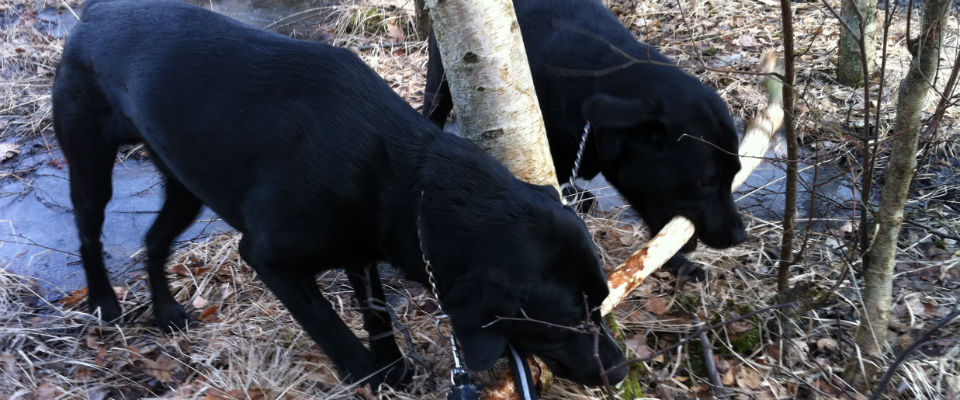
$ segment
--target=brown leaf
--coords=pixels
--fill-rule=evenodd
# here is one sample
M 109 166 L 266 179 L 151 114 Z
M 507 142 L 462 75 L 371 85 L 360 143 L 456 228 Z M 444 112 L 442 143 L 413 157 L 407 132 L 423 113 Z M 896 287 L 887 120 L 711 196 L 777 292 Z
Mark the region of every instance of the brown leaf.
M 715 364 L 716 368 L 719 373 L 723 373 L 728 372 L 731 368 L 730 362 L 721 357 L 714 355 Z
M 906 300 L 905 304 L 914 315 L 921 316 L 925 315 L 926 307 L 925 309 L 923 302 L 919 298 L 913 297 Z
M 652 296 L 648 301 L 644 307 L 645 309 L 654 314 L 661 315 L 665 313 L 669 310 L 666 303 L 660 297 L 656 296 Z
M 85 300 L 88 294 L 88 288 L 85 287 L 80 289 L 76 290 L 66 297 L 59 302 L 66 307 L 72 307 Z
M 197 309 L 202 309 L 206 308 L 209 304 L 209 302 L 203 297 L 199 295 L 197 295 L 192 302 L 193 307 Z
M 86 338 L 86 346 L 90 349 L 95 350 L 100 347 L 96 337 L 92 335 L 88 335 Z
M 65 158 L 60 158 L 58 159 L 53 159 L 49 161 L 49 165 L 58 169 L 63 169 L 67 164 L 67 162 Z
M 820 338 L 816 343 L 818 349 L 822 351 L 835 351 L 838 347 L 838 342 L 831 338 Z
M 904 348 L 908 347 L 915 342 L 915 340 L 911 335 L 907 334 L 903 334 L 903 335 L 898 336 L 897 341 L 900 347 Z
M 401 42 L 405 41 L 405 35 L 401 26 L 398 25 L 396 20 L 391 20 L 387 25 L 387 32 L 389 40 L 394 43 Z
M 52 400 L 56 398 L 59 392 L 58 388 L 52 383 L 47 380 L 39 385 L 34 394 L 34 400 Z
M 737 334 L 749 331 L 754 329 L 754 325 L 748 321 L 739 321 L 729 324 L 729 328 L 732 332 Z
M 173 381 L 173 376 L 180 364 L 178 361 L 170 357 L 165 354 L 161 354 L 156 361 L 148 359 L 141 360 L 144 365 L 144 372 L 163 383 L 168 383 Z
M 214 305 L 207 308 L 201 313 L 198 319 L 202 322 L 208 323 L 217 322 L 219 321 L 219 318 L 214 314 L 218 311 L 219 307 L 218 305 Z
M 753 47 L 757 45 L 756 41 L 754 37 L 748 33 L 744 33 L 744 34 L 740 36 L 737 40 L 737 45 L 744 47 Z
M 636 357 L 641 358 L 645 358 L 651 356 L 653 353 L 652 349 L 648 346 L 646 339 L 646 335 L 642 334 L 637 334 L 624 341 L 626 346 Z
M 97 350 L 98 353 L 95 359 L 95 365 L 102 367 L 107 367 L 109 363 L 107 350 L 103 347 L 99 347 Z
M 93 371 L 89 369 L 85 368 L 78 368 L 74 373 L 74 378 L 75 380 L 79 380 L 81 381 L 91 379 L 93 376 Z
M 739 366 L 733 366 L 722 375 L 721 380 L 723 385 L 728 386 L 734 385 L 736 381 L 736 375 L 739 370 Z
M 739 372 L 736 376 L 737 386 L 746 390 L 754 390 L 762 388 L 763 378 L 760 373 L 749 368 L 740 368 Z
M 182 276 L 190 276 L 190 272 L 185 265 L 181 264 L 177 264 L 171 268 L 171 271 L 175 274 Z

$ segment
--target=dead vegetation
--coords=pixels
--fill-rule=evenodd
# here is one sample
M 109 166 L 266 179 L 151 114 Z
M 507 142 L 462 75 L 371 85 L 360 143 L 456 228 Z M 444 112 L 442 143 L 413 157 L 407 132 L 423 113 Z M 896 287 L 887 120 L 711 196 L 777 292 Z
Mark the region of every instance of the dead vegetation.
M 838 198 L 830 185 L 848 187 L 860 177 L 856 131 L 862 127 L 862 92 L 835 84 L 833 63 L 839 26 L 822 2 L 795 3 L 798 50 L 797 120 L 807 174 L 800 190 L 817 192 L 814 204 L 804 203 L 797 235 L 802 252 L 790 282 L 800 288 L 784 297 L 776 295 L 775 272 L 781 228 L 774 204 L 758 204 L 749 214 L 750 240 L 737 248 L 719 251 L 701 247 L 691 259 L 708 267 L 707 283 L 679 285 L 663 273 L 647 280 L 614 314 L 619 338 L 634 357 L 647 359 L 631 368 L 631 381 L 617 389 L 622 398 L 655 397 L 669 399 L 710 396 L 701 342 L 694 340 L 661 355 L 657 352 L 693 333 L 698 320 L 715 323 L 755 313 L 744 320 L 712 329 L 707 333 L 726 394 L 734 398 L 863 398 L 838 377 L 846 361 L 886 364 L 955 306 L 960 288 L 960 192 L 957 123 L 960 107 L 949 107 L 938 131 L 921 138 L 922 161 L 906 216 L 911 221 L 901 238 L 890 349 L 882 361 L 859 358 L 851 339 L 859 321 L 858 263 L 847 248 L 859 219 L 852 209 L 862 194 Z M 206 399 L 327 398 L 372 398 L 370 394 L 340 383 L 325 357 L 236 255 L 236 235 L 224 235 L 183 245 L 170 263 L 173 289 L 179 302 L 191 306 L 196 322 L 185 333 L 165 334 L 153 327 L 145 278 L 116 286 L 127 312 L 118 326 L 105 325 L 86 313 L 82 290 L 56 300 L 40 298 L 31 279 L 9 273 L 0 266 L 0 399 L 202 398 Z M 757 110 L 763 97 L 752 74 L 734 73 L 753 71 L 763 50 L 780 45 L 779 4 L 768 0 L 709 2 L 666 0 L 620 0 L 610 4 L 626 25 L 720 92 L 735 115 L 744 120 Z M 49 86 L 64 41 L 42 28 L 40 13 L 63 2 L 8 0 L 0 5 L 0 143 L 13 145 L 37 138 L 55 148 L 50 125 Z M 425 42 L 417 41 L 411 1 L 355 0 L 312 8 L 274 23 L 273 29 L 307 18 L 321 18 L 314 31 L 336 45 L 351 47 L 412 105 L 419 108 L 425 72 Z M 433 324 L 436 309 L 422 288 L 387 273 L 389 302 L 413 341 L 400 347 L 425 359 L 408 393 L 385 389 L 379 396 L 392 399 L 444 398 L 451 361 Z M 885 394 L 892 399 L 957 399 L 960 392 L 960 321 L 948 324 L 903 364 Z M 585 216 L 608 268 L 620 264 L 649 235 L 626 209 Z M 892 21 L 886 86 L 869 108 L 881 107 L 881 125 L 892 121 L 897 85 L 910 61 L 905 46 L 908 15 L 901 5 Z M 318 276 L 322 288 L 360 338 L 366 334 L 346 283 L 339 272 Z M 786 322 L 776 311 L 756 312 L 798 298 L 824 295 L 821 305 L 804 313 L 798 336 L 785 341 L 778 336 Z M 560 381 L 544 394 L 545 398 L 603 398 L 602 391 Z M 943 82 L 959 46 L 957 10 L 951 12 L 939 82 Z M 775 198 L 776 182 L 765 182 L 741 193 L 744 199 L 765 194 Z M 814 184 L 811 177 L 835 174 L 828 182 Z M 0 164 L 0 179 L 12 172 L 9 163 Z M 876 175 L 882 177 L 883 157 Z

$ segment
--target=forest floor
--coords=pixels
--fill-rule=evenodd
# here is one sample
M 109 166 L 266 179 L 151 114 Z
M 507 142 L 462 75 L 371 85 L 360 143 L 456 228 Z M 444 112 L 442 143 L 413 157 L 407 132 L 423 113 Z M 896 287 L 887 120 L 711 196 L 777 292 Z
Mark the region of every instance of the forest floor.
M 717 250 L 701 247 L 690 257 L 708 271 L 707 282 L 679 284 L 664 272 L 647 279 L 614 313 L 618 336 L 633 357 L 649 358 L 632 368 L 630 382 L 615 389 L 621 398 L 711 398 L 701 343 L 695 339 L 667 352 L 658 352 L 693 334 L 699 321 L 719 322 L 750 315 L 706 332 L 726 394 L 735 399 L 866 399 L 841 378 L 846 365 L 891 364 L 897 354 L 956 307 L 960 293 L 960 150 L 958 132 L 960 113 L 955 97 L 937 132 L 926 132 L 922 138 L 920 167 L 912 189 L 898 257 L 891 325 L 881 340 L 888 346 L 883 360 L 860 357 L 851 338 L 860 323 L 860 260 L 850 251 L 859 222 L 860 135 L 865 104 L 862 90 L 838 85 L 833 75 L 839 25 L 824 2 L 794 2 L 797 45 L 797 121 L 804 153 L 798 261 L 791 269 L 792 292 L 777 296 L 776 269 L 781 236 L 783 143 L 775 145 L 766 168 L 770 177 L 737 192 L 751 238 L 733 249 Z M 206 399 L 327 398 L 376 398 L 365 391 L 340 383 L 323 352 L 307 337 L 275 297 L 265 289 L 235 251 L 239 235 L 226 231 L 180 243 L 168 269 L 177 300 L 189 307 L 196 322 L 185 332 L 166 335 L 154 327 L 145 274 L 136 271 L 113 282 L 126 312 L 119 325 L 106 325 L 86 313 L 85 288 L 50 295 L 35 274 L 22 272 L 24 257 L 0 258 L 0 399 L 202 398 Z M 613 1 L 612 8 L 626 26 L 721 94 L 738 120 L 746 120 L 764 104 L 754 71 L 763 51 L 782 47 L 779 2 L 767 0 L 705 2 L 692 0 Z M 57 150 L 50 119 L 50 88 L 66 34 L 57 26 L 77 3 L 48 0 L 0 0 L 0 187 L 19 182 L 18 193 L 0 193 L 1 200 L 33 190 L 42 173 L 20 161 L 31 157 L 50 169 L 67 169 Z M 308 5 L 296 11 L 236 12 L 270 29 L 353 49 L 414 107 L 420 107 L 427 58 L 425 42 L 417 40 L 411 1 L 346 0 L 326 5 Z M 451 359 L 434 327 L 435 308 L 423 288 L 384 269 L 391 306 L 413 341 L 400 346 L 425 360 L 408 391 L 383 388 L 381 399 L 444 399 Z M 883 396 L 908 399 L 960 399 L 960 320 L 945 325 L 903 363 Z M 872 82 L 871 114 L 878 110 L 882 133 L 887 131 L 895 115 L 897 88 L 910 63 L 906 47 L 908 19 L 915 35 L 919 11 L 908 14 L 901 4 L 892 15 L 884 88 L 878 95 L 878 78 Z M 620 264 L 650 235 L 625 206 L 584 215 L 608 269 Z M 318 284 L 358 336 L 366 337 L 347 282 L 339 271 L 319 275 Z M 957 10 L 950 17 L 937 87 L 941 90 L 960 47 Z M 604 398 L 604 391 L 557 379 L 543 395 L 545 399 Z M 794 321 L 770 308 L 794 299 L 826 295 L 823 302 Z M 64 254 L 77 277 L 83 277 L 74 248 L 50 248 Z M 69 217 L 69 199 L 60 198 L 54 210 Z M 0 222 L 14 226 L 25 215 L 0 215 Z M 886 156 L 880 155 L 875 177 L 881 186 Z M 477 374 L 483 383 L 495 382 L 501 371 Z M 933 95 L 924 116 L 929 117 L 940 97 Z M 783 341 L 779 335 L 789 325 L 797 333 Z M 145 157 L 132 147 L 121 157 Z M 826 1 L 839 11 L 839 0 Z M 128 253 L 135 265 L 143 259 Z M 877 190 L 867 196 L 875 203 Z

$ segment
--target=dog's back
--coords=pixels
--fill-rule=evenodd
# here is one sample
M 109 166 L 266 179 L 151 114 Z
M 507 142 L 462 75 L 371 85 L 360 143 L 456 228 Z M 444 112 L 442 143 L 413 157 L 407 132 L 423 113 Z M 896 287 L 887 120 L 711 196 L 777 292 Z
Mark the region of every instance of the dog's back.
M 74 108 L 91 124 L 95 113 L 104 120 L 104 139 L 120 142 L 145 141 L 159 167 L 182 180 L 185 186 L 241 231 L 249 222 L 235 206 L 235 199 L 253 200 L 250 190 L 262 186 L 331 187 L 341 183 L 374 179 L 389 171 L 362 170 L 360 165 L 383 165 L 383 148 L 409 148 L 431 129 L 355 56 L 347 50 L 318 43 L 304 42 L 252 28 L 227 18 L 173 1 L 153 0 L 141 2 L 100 2 L 86 8 L 81 22 L 69 38 L 54 90 L 56 106 Z M 348 193 L 358 188 L 342 187 L 344 197 L 355 197 L 356 203 L 368 203 L 361 193 Z M 276 171 L 275 158 L 283 158 L 282 171 Z M 214 158 L 216 162 L 199 163 L 194 160 Z M 250 183 L 259 177 L 268 177 L 270 181 Z M 308 175 L 313 181 L 294 181 Z M 384 146 L 381 141 L 390 141 L 396 146 Z M 312 171 L 299 175 L 294 171 Z

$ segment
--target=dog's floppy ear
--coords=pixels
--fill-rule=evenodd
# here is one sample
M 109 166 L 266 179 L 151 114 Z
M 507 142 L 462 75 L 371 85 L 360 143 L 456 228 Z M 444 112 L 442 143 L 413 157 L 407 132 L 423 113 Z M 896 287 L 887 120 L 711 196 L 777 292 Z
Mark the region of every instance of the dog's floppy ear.
M 461 345 L 467 366 L 470 370 L 479 371 L 491 368 L 506 351 L 510 321 L 501 321 L 491 324 L 498 317 L 516 317 L 520 307 L 516 297 L 510 293 L 499 289 L 499 285 L 477 274 L 469 273 L 464 276 L 458 277 L 457 281 L 444 297 L 445 311 L 450 314 L 454 330 Z
M 663 104 L 659 100 L 651 99 L 631 99 L 611 96 L 604 94 L 594 94 L 585 100 L 582 106 L 582 114 L 592 125 L 602 128 L 624 129 L 650 125 L 662 124 Z
M 636 149 L 627 149 L 631 143 L 640 144 L 643 151 L 656 153 L 662 150 L 667 136 L 668 127 L 663 116 L 663 104 L 660 100 L 640 99 L 629 99 L 616 97 L 603 94 L 596 94 L 591 96 L 583 103 L 582 110 L 583 115 L 594 128 L 606 132 L 601 134 L 594 135 L 593 139 L 600 153 L 610 157 L 626 152 L 633 155 Z

